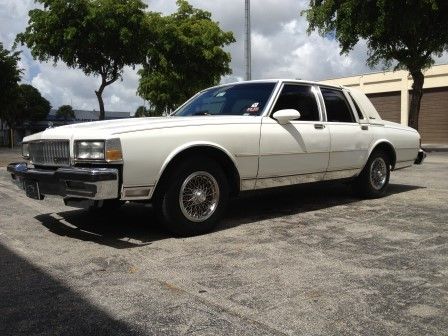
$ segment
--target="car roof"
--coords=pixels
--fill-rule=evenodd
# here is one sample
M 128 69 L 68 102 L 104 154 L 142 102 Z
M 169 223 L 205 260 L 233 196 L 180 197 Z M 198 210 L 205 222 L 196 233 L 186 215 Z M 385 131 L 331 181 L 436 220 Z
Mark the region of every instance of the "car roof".
M 328 87 L 336 88 L 340 89 L 345 87 L 339 85 L 325 84 L 307 80 L 289 79 L 260 79 L 258 80 L 251 80 L 225 83 L 215 86 L 214 88 L 222 87 L 230 85 L 238 85 L 250 83 L 273 83 L 284 82 L 291 83 L 306 84 L 323 86 Z

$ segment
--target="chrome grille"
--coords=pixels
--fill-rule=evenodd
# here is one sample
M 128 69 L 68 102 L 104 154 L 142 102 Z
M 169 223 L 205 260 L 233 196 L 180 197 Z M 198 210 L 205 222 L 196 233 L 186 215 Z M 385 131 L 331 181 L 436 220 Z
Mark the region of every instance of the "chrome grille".
M 69 166 L 70 162 L 69 141 L 61 140 L 48 140 L 44 141 L 30 142 L 29 145 L 30 160 L 34 165 L 53 166 Z

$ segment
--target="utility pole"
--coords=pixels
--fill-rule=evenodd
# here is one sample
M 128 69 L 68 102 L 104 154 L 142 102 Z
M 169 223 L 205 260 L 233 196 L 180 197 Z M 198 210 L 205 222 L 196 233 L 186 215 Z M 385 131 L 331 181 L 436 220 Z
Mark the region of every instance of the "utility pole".
M 250 0 L 245 0 L 245 49 L 246 71 L 246 80 L 251 80 L 251 34 L 250 13 Z

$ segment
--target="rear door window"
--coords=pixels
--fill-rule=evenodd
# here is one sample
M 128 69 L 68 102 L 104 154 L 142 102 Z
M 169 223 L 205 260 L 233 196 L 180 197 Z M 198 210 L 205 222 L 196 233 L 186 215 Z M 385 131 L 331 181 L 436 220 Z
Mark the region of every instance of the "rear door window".
M 330 89 L 326 88 L 321 88 L 321 92 L 323 97 L 326 109 L 327 119 L 330 122 L 339 122 L 352 123 L 356 122 L 353 114 L 352 114 L 350 106 L 344 94 L 341 90 Z

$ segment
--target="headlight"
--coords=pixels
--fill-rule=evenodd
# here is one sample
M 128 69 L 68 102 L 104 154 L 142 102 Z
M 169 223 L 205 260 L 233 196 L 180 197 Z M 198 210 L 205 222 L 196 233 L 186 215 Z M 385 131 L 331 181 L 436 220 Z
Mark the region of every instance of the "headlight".
M 105 145 L 104 141 L 75 141 L 75 159 L 80 160 L 104 160 L 105 156 Z
M 22 143 L 22 155 L 24 159 L 28 159 L 30 158 L 29 149 L 29 144 L 27 143 Z
M 122 162 L 122 152 L 120 139 L 116 139 L 111 139 L 104 141 L 94 140 L 88 140 L 76 141 L 74 150 L 75 154 L 75 159 L 80 161 L 85 160 L 94 160 L 112 162 Z

